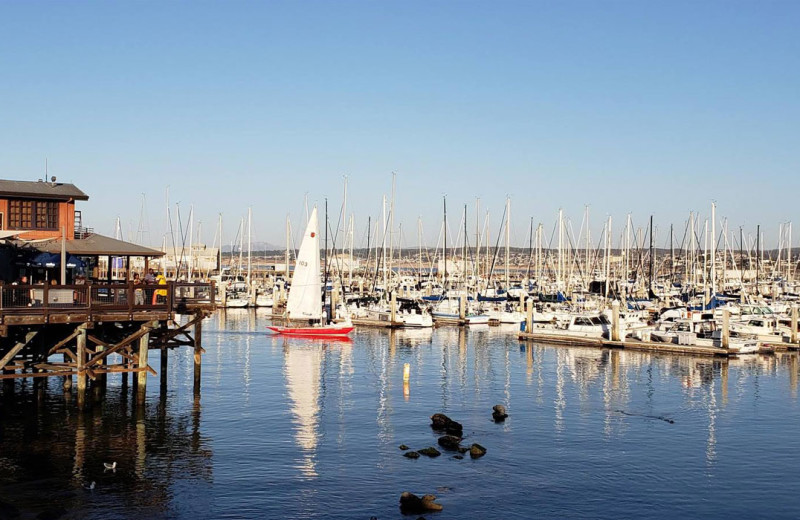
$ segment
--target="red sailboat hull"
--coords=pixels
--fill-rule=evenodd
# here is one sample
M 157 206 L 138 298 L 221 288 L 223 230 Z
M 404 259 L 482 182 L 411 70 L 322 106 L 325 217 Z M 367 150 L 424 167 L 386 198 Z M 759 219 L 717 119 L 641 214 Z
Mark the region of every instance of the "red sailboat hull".
M 314 337 L 335 337 L 348 336 L 354 330 L 354 326 L 332 326 L 310 327 L 289 327 L 267 326 L 268 329 L 278 334 L 295 336 Z

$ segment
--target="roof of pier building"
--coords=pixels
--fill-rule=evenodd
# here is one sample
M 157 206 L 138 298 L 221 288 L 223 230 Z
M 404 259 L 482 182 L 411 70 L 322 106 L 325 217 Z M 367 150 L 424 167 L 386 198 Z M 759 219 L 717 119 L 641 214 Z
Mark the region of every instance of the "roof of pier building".
M 83 239 L 65 240 L 65 248 L 67 253 L 77 256 L 115 256 L 122 257 L 126 256 L 157 257 L 164 256 L 164 252 L 102 235 L 92 234 Z M 61 253 L 61 240 L 55 239 L 32 244 L 38 250 L 51 253 Z
M 43 180 L 35 181 L 21 181 L 0 179 L 0 198 L 16 197 L 23 198 L 43 199 L 63 201 L 75 200 L 86 201 L 90 198 L 86 194 L 74 185 L 69 183 L 47 182 Z

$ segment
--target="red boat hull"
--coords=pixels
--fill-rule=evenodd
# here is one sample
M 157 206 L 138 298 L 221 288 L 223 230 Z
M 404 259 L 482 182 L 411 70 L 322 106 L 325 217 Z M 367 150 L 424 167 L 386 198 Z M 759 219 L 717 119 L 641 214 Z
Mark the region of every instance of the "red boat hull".
M 348 336 L 354 330 L 353 326 L 340 327 L 336 326 L 310 327 L 285 327 L 267 326 L 268 329 L 278 334 L 295 336 L 312 337 L 335 337 Z

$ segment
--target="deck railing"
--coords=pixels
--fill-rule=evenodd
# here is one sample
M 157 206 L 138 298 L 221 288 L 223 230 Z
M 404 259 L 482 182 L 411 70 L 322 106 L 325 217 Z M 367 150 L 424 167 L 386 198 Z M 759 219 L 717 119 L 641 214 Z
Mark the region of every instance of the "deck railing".
M 31 285 L 0 285 L 0 314 L 37 314 L 58 313 L 74 311 L 126 311 L 131 312 L 154 311 L 168 312 L 188 310 L 199 307 L 213 308 L 215 301 L 215 287 L 213 282 L 209 283 L 169 282 L 165 285 L 151 284 L 102 284 L 56 285 L 39 284 Z

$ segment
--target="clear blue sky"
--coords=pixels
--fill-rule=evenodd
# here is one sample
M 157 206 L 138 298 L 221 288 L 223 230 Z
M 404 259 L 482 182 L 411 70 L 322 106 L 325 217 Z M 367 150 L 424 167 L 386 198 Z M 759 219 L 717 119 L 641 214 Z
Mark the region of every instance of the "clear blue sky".
M 0 2 L 0 178 L 35 180 L 43 175 L 46 156 L 53 176 L 81 187 L 92 198 L 81 206 L 86 220 L 99 231 L 111 233 L 117 215 L 126 229 L 138 227 L 141 193 L 147 193 L 150 236 L 158 243 L 165 227 L 164 191 L 169 184 L 172 204 L 179 201 L 185 218 L 192 203 L 210 243 L 218 212 L 224 213 L 227 243 L 248 206 L 253 206 L 255 238 L 282 245 L 286 213 L 300 226 L 304 193 L 312 204 L 329 198 L 332 212 L 341 205 L 342 175 L 350 176 L 350 208 L 356 215 L 357 243 L 363 242 L 367 216 L 379 216 L 381 195 L 391 190 L 391 171 L 397 172 L 396 228 L 402 221 L 407 244 L 416 245 L 416 217 L 423 217 L 428 242 L 434 243 L 441 216 L 441 196 L 447 194 L 454 233 L 460 208 L 467 202 L 472 223 L 476 196 L 492 214 L 494 236 L 507 193 L 512 197 L 514 239 L 525 245 L 530 217 L 543 223 L 548 236 L 560 206 L 570 218 L 577 234 L 585 204 L 590 204 L 595 237 L 606 214 L 613 215 L 616 236 L 629 211 L 640 226 L 653 214 L 663 237 L 670 223 L 681 229 L 691 209 L 706 214 L 713 199 L 735 229 L 761 224 L 773 242 L 779 223 L 795 219 L 800 191 L 800 2 L 529 1 L 113 2 Z

